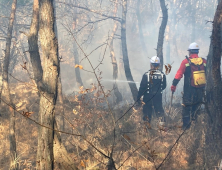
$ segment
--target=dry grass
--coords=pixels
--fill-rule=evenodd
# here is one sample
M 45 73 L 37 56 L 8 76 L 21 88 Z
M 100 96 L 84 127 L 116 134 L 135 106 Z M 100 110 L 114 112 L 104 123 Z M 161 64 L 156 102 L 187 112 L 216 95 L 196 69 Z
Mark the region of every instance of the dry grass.
M 180 127 L 181 110 L 179 106 L 175 106 L 171 115 L 167 117 L 166 131 L 162 131 L 157 125 L 158 121 L 155 117 L 151 124 L 152 129 L 148 129 L 141 119 L 142 115 L 141 110 L 132 110 L 120 121 L 116 127 L 116 138 L 113 156 L 116 166 L 123 170 L 131 169 L 145 170 L 149 169 L 151 170 L 158 166 L 166 156 L 168 152 L 182 131 Z M 87 137 L 87 140 L 104 153 L 107 154 L 110 152 L 113 142 L 113 125 L 111 116 L 106 107 L 104 101 L 98 91 L 92 88 L 90 93 L 85 93 L 83 88 L 80 91 L 81 97 L 72 96 L 66 97 L 64 101 L 65 117 L 69 122 L 65 121 L 65 132 L 79 133 Z M 196 125 L 192 125 L 191 129 L 187 131 L 173 150 L 169 157 L 161 168 L 167 170 L 180 169 L 201 169 L 203 162 L 202 157 L 203 155 L 201 147 L 203 146 L 203 123 L 204 115 L 200 115 Z M 16 135 L 18 155 L 17 162 L 19 165 L 20 169 L 35 169 L 35 161 L 37 146 L 37 125 L 18 114 L 16 116 Z M 62 140 L 66 147 L 71 157 L 80 169 L 94 170 L 99 169 L 106 169 L 107 160 L 98 152 L 84 140 L 78 137 L 70 136 L 62 134 Z M 37 120 L 38 104 L 38 94 L 23 84 L 18 83 L 12 88 L 13 100 L 19 111 L 33 111 L 32 119 Z M 9 165 L 9 154 L 8 123 L 7 106 L 1 106 L 0 129 L 0 170 L 8 169 Z M 114 116 L 118 118 L 129 108 L 129 104 L 123 103 L 120 107 L 116 107 L 113 112 Z M 56 116 L 60 115 L 61 110 L 57 107 Z

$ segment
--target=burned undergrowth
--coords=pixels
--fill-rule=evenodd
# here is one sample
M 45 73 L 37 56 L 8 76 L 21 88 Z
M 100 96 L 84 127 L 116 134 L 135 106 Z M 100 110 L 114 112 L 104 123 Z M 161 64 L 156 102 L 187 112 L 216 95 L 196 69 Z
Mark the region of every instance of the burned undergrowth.
M 101 90 L 97 84 L 91 84 L 91 88 L 87 89 L 80 87 L 79 92 L 74 95 L 68 96 L 64 96 L 64 119 L 65 125 L 64 132 L 82 135 L 78 137 L 62 133 L 62 140 L 69 154 L 71 159 L 75 162 L 79 169 L 106 169 L 107 163 L 107 159 L 102 153 L 109 156 L 113 147 L 112 157 L 117 169 L 156 169 L 166 157 L 166 159 L 160 168 L 167 169 L 201 169 L 204 165 L 204 134 L 205 130 L 204 123 L 206 114 L 199 115 L 196 123 L 192 122 L 191 128 L 187 130 L 169 153 L 169 151 L 175 143 L 175 142 L 183 131 L 181 128 L 181 105 L 174 105 L 171 114 L 167 116 L 167 124 L 163 127 L 159 127 L 155 113 L 151 124 L 145 124 L 142 120 L 142 108 L 137 109 L 133 108 L 116 124 L 115 131 L 115 140 L 114 142 L 112 118 L 107 109 Z M 37 139 L 37 131 L 38 125 L 26 118 L 25 116 L 18 113 L 31 113 L 28 117 L 34 120 L 38 121 L 38 115 L 39 99 L 38 92 L 33 90 L 28 83 L 18 83 L 12 86 L 12 98 L 17 110 L 16 119 L 16 139 L 18 147 L 18 154 L 16 162 L 21 169 L 35 169 L 36 163 Z M 1 154 L 0 164 L 1 170 L 8 169 L 9 161 L 9 149 L 7 130 L 8 132 L 8 116 L 6 106 L 1 106 L 1 122 L 0 127 L 1 133 L 0 138 L 1 142 L 0 146 Z M 123 102 L 116 106 L 112 106 L 113 110 L 113 114 L 116 120 L 132 105 Z M 61 107 L 56 106 L 56 119 L 61 115 Z M 106 94 L 109 100 L 113 94 L 111 90 L 107 90 Z M 167 114 L 169 110 L 167 105 L 164 112 Z M 59 165 L 55 161 L 56 169 L 59 169 Z

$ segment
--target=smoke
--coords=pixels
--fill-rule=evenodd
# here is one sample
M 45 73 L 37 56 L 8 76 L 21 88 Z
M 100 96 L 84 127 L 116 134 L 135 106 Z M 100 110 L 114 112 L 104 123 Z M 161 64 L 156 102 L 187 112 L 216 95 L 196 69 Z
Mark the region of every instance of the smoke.
M 94 24 L 90 24 L 84 28 L 81 32 L 77 34 L 77 40 L 85 53 L 88 54 L 94 50 L 94 52 L 89 56 L 89 59 L 94 68 L 98 66 L 99 63 L 103 63 L 95 70 L 98 75 L 101 71 L 102 82 L 105 88 L 112 89 L 114 83 L 116 82 L 118 86 L 125 89 L 129 89 L 128 82 L 125 77 L 125 73 L 123 65 L 123 60 L 121 50 L 121 43 L 120 39 L 121 35 L 119 22 L 118 29 L 115 36 L 114 43 L 114 48 L 118 66 L 118 76 L 117 80 L 113 80 L 113 67 L 111 62 L 109 47 L 105 45 L 100 48 L 96 49 L 100 45 L 107 41 L 108 38 L 112 31 L 114 22 L 111 18 L 100 22 L 97 21 L 104 17 L 78 9 L 78 29 L 85 25 L 86 25 L 90 18 L 91 23 L 95 22 Z M 162 13 L 160 8 L 159 1 L 141 1 L 141 6 L 145 7 L 141 10 L 142 26 L 145 41 L 145 45 L 147 49 L 147 54 L 143 54 L 142 46 L 139 35 L 139 31 L 136 14 L 134 1 L 129 1 L 128 8 L 126 30 L 127 28 L 127 39 L 128 55 L 132 74 L 137 86 L 138 87 L 144 73 L 149 70 L 149 58 L 156 55 L 156 51 L 159 29 L 162 18 Z M 189 8 L 189 2 L 184 0 L 180 6 L 179 2 L 169 0 L 169 10 L 168 29 L 165 33 L 164 46 L 163 50 L 164 58 L 164 64 L 169 64 L 166 55 L 166 42 L 169 42 L 170 50 L 170 63 L 173 63 L 171 72 L 167 76 L 167 87 L 164 93 L 170 96 L 170 87 L 182 60 L 185 59 L 185 55 L 188 55 L 187 49 L 192 40 L 192 23 L 191 8 Z M 72 27 L 72 20 L 69 18 L 73 15 L 71 13 L 70 15 L 59 20 L 59 44 L 63 45 L 63 58 L 68 61 L 61 63 L 62 82 L 64 87 L 63 90 L 66 94 L 69 91 L 78 90 L 79 87 L 76 86 L 75 73 L 75 69 L 71 59 L 74 58 L 72 52 L 67 52 L 72 50 L 74 41 L 64 28 L 62 24 Z M 211 5 L 212 1 L 208 0 L 203 2 L 199 2 L 196 7 L 195 40 L 200 46 L 200 51 L 199 56 L 205 58 L 209 50 L 210 38 L 212 28 L 211 24 L 206 24 L 206 21 L 211 21 L 213 18 L 215 10 L 215 6 Z M 93 71 L 81 50 L 78 48 L 81 64 L 86 71 L 85 71 L 81 70 L 81 75 L 85 88 L 89 87 L 91 83 L 95 83 L 96 80 L 93 74 L 87 71 Z M 105 1 L 100 5 L 96 5 L 96 1 L 88 1 L 88 8 L 104 12 L 105 11 L 109 11 L 108 15 L 112 15 L 113 4 L 109 1 Z M 183 90 L 183 80 L 182 78 L 177 87 L 175 95 L 181 98 L 181 93 Z M 120 4 L 117 16 L 121 18 L 121 6 Z M 65 7 L 71 10 L 68 12 L 72 13 L 72 7 Z M 89 18 L 83 21 L 81 17 Z M 80 3 L 80 7 L 85 5 Z M 206 11 L 202 10 L 204 9 L 209 9 Z

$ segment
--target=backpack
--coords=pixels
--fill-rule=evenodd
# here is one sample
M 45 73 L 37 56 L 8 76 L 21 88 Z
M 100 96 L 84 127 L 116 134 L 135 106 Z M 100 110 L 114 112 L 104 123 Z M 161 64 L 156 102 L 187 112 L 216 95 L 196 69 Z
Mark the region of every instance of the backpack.
M 191 86 L 199 88 L 202 87 L 204 87 L 206 83 L 205 68 L 205 64 L 204 66 L 203 59 L 201 58 L 195 58 L 189 59 L 186 55 L 186 59 L 188 60 L 190 66 L 191 72 Z

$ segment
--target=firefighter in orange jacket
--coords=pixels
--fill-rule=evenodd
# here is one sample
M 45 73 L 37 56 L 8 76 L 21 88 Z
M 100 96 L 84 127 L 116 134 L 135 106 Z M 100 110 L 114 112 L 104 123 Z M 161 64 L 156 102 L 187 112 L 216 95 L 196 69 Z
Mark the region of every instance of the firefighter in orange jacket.
M 191 43 L 188 49 L 189 53 L 189 59 L 187 56 L 182 62 L 179 69 L 176 74 L 171 87 L 171 92 L 175 92 L 177 84 L 178 84 L 180 80 L 183 76 L 184 74 L 184 81 L 183 106 L 182 115 L 183 125 L 183 129 L 189 128 L 191 123 L 190 122 L 191 120 L 195 120 L 196 118 L 196 114 L 198 107 L 202 102 L 203 96 L 203 90 L 205 86 L 206 82 L 205 74 L 206 66 L 206 60 L 198 56 L 199 50 L 199 46 L 198 44 L 194 42 L 195 43 Z

